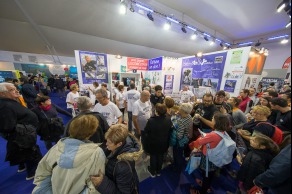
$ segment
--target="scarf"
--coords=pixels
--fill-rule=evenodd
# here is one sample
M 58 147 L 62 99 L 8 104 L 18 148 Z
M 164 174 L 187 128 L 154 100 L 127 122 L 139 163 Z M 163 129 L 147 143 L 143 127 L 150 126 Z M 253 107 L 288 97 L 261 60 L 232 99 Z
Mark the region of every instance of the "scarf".
M 43 109 L 41 110 L 47 111 L 51 109 L 51 105 L 45 106 L 41 106 L 40 104 L 39 108 Z

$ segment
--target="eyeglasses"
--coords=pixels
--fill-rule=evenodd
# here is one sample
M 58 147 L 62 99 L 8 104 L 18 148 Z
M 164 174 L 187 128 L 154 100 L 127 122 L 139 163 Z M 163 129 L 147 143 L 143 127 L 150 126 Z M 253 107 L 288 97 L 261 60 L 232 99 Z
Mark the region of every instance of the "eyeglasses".
M 212 103 L 212 100 L 203 100 L 204 103 Z
M 215 97 L 220 98 L 224 98 L 224 96 L 218 96 L 218 95 Z
M 15 88 L 11 88 L 13 89 L 8 89 L 8 92 L 20 92 Z

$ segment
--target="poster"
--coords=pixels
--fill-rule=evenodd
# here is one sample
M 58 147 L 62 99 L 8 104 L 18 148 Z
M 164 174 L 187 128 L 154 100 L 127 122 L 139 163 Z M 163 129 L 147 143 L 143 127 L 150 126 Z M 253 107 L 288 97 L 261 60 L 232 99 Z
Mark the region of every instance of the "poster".
M 210 89 L 211 90 L 220 90 L 220 86 L 225 63 L 226 59 L 227 52 L 223 52 L 221 53 L 213 54 L 204 56 L 200 58 L 195 57 L 187 58 L 182 60 L 181 81 L 181 83 L 180 88 L 181 88 L 185 85 L 191 86 L 194 88 L 206 87 Z
M 173 85 L 174 75 L 165 75 L 164 86 L 164 94 L 170 96 L 172 94 L 173 90 Z
M 275 87 L 277 91 L 280 91 L 283 86 L 285 82 L 285 79 L 283 78 L 278 78 L 264 77 L 264 79 L 263 77 L 261 81 L 263 88 L 262 86 L 263 90 L 264 90 L 268 88 L 270 84 L 271 83 L 275 83 L 275 84 L 274 88 Z
M 253 53 L 255 54 L 251 54 L 249 57 L 245 74 L 260 75 L 262 74 L 263 68 L 266 60 L 266 56 L 263 54 L 258 53 L 254 52 Z
M 0 83 L 5 82 L 5 78 L 14 78 L 12 71 L 0 71 Z
M 148 65 L 148 71 L 155 71 L 162 70 L 162 57 L 158 57 L 160 58 L 151 59 L 149 60 Z
M 224 88 L 224 91 L 233 93 L 234 92 L 237 81 L 235 80 L 226 80 Z
M 291 61 L 291 56 L 287 58 L 284 63 L 282 67 L 282 69 L 288 69 L 290 67 Z
M 148 59 L 133 58 L 129 57 L 127 59 L 127 70 L 129 71 L 134 69 L 139 70 L 148 70 Z
M 242 53 L 243 55 L 243 50 L 237 50 L 232 52 L 232 56 L 230 64 L 240 64 L 241 63 Z
M 80 57 L 80 63 L 82 78 L 82 83 L 85 84 L 91 84 L 94 82 L 104 83 L 108 83 L 108 71 L 107 58 L 106 54 L 103 54 L 91 52 L 80 51 L 79 53 Z

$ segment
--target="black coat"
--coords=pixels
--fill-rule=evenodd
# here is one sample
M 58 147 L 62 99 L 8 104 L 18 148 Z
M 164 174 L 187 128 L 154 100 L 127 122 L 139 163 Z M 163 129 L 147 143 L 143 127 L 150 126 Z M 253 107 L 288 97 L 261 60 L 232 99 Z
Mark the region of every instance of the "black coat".
M 112 154 L 108 155 L 108 162 L 105 168 L 105 175 L 100 185 L 95 189 L 103 194 L 135 194 L 134 188 L 136 187 L 138 191 L 139 182 L 137 173 L 135 169 L 135 163 L 133 160 L 129 160 L 130 156 L 127 157 L 128 154 L 140 151 L 140 144 L 136 140 L 129 136 L 128 136 L 125 143 L 121 146 Z M 121 161 L 116 158 L 120 155 Z M 129 164 L 124 161 L 127 160 Z
M 34 103 L 35 99 L 37 96 L 37 92 L 33 86 L 32 84 L 26 83 L 22 85 L 22 89 L 21 89 L 22 91 L 21 92 L 26 103 Z
M 149 119 L 144 130 L 144 139 L 144 143 L 143 147 L 145 151 L 146 152 L 150 154 L 162 154 L 166 152 L 167 152 L 169 145 L 170 133 L 172 124 L 170 119 L 165 117 L 166 116 L 154 116 Z
M 32 125 L 36 127 L 38 126 L 38 118 L 36 114 L 30 110 L 22 106 L 21 104 L 14 100 L 6 98 L 0 98 L 0 131 L 3 137 L 7 139 L 7 144 L 6 148 L 7 150 L 6 157 L 5 161 L 10 161 L 10 165 L 15 165 L 23 162 L 29 160 L 33 159 L 36 157 L 40 157 L 37 152 L 36 147 L 29 148 L 27 149 L 19 148 L 17 144 L 13 142 L 14 138 L 15 129 L 17 124 L 21 124 Z
M 252 149 L 252 150 L 248 152 L 246 156 L 243 160 L 243 162 L 237 175 L 238 180 L 242 181 L 243 183 L 244 188 L 247 190 L 251 189 L 254 185 L 253 181 L 256 177 L 257 176 L 262 173 L 267 169 L 268 169 L 270 163 L 274 156 L 269 150 L 264 150 Z

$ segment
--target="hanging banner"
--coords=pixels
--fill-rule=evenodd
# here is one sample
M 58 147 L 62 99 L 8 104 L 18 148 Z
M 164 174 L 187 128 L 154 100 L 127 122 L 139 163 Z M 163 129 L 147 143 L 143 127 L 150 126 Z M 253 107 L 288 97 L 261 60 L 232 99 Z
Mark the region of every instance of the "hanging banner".
M 162 70 L 162 57 L 158 57 L 160 58 L 151 59 L 149 60 L 148 65 L 148 70 L 151 71 L 155 71 Z
M 194 88 L 205 87 L 209 87 L 212 89 L 216 90 L 220 90 L 220 86 L 225 63 L 227 54 L 227 52 L 222 52 L 222 53 L 207 55 L 200 58 L 195 57 L 183 59 L 182 62 L 181 81 L 181 86 L 180 84 L 181 89 L 184 85 L 192 86 Z
M 80 70 L 81 68 L 82 78 L 82 83 L 85 84 L 91 84 L 94 82 L 104 83 L 108 83 L 108 74 L 107 55 L 105 54 L 95 53 L 93 52 L 81 51 L 79 52 L 80 60 L 80 64 L 77 64 L 77 69 L 79 65 Z
M 251 55 L 250 54 L 246 69 L 245 74 L 257 75 L 261 75 L 263 70 L 266 59 L 266 56 L 263 54 L 253 52 L 255 53 Z
M 291 61 L 291 56 L 287 58 L 284 63 L 282 67 L 282 69 L 288 69 L 290 67 Z
M 127 60 L 127 68 L 128 72 L 130 70 L 136 69 L 137 70 L 148 70 L 148 59 L 134 58 L 132 58 L 128 57 Z
M 173 91 L 173 87 L 174 75 L 165 75 L 164 86 L 164 94 L 167 95 L 171 95 Z

